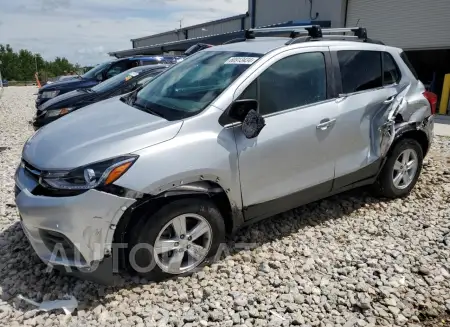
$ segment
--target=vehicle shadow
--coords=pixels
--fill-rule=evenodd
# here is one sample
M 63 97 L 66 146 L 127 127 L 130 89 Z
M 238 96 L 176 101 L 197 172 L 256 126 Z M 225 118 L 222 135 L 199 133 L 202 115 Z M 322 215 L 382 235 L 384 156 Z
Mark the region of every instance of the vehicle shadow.
M 2 300 L 15 304 L 16 308 L 24 312 L 34 309 L 15 298 L 20 294 L 35 301 L 52 300 L 61 299 L 64 294 L 75 296 L 79 303 L 78 310 L 89 310 L 101 304 L 105 304 L 113 298 L 110 294 L 144 286 L 149 287 L 156 282 L 148 281 L 126 273 L 121 273 L 115 286 L 104 286 L 62 274 L 56 270 L 48 271 L 48 267 L 40 261 L 29 244 L 18 221 L 0 233 L 0 283 Z M 221 263 L 226 265 L 225 258 L 246 250 L 240 245 L 245 244 L 250 244 L 252 248 L 259 247 L 276 240 L 282 239 L 309 227 L 325 224 L 331 220 L 338 220 L 363 207 L 377 206 L 379 202 L 389 201 L 372 197 L 365 189 L 357 189 L 303 206 L 275 216 L 240 230 L 237 234 L 227 240 L 226 250 L 216 257 Z

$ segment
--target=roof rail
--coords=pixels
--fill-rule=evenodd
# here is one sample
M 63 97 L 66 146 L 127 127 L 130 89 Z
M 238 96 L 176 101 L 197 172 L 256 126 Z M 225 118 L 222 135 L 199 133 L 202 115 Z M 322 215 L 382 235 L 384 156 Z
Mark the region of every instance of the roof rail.
M 245 30 L 244 38 L 238 38 L 230 40 L 222 44 L 228 44 L 232 43 L 243 42 L 249 39 L 255 39 L 257 34 L 265 34 L 261 36 L 285 36 L 288 34 L 291 39 L 285 43 L 286 45 L 310 41 L 316 41 L 326 39 L 359 41 L 378 44 L 385 44 L 382 42 L 377 40 L 369 39 L 367 35 L 367 30 L 363 27 L 335 28 L 326 28 L 322 29 L 320 25 L 309 25 L 305 26 L 290 26 L 278 27 L 254 28 Z

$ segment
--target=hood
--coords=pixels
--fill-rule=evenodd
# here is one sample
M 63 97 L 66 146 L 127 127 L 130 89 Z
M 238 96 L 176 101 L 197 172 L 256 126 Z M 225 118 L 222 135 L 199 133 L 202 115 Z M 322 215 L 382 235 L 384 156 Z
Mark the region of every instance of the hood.
M 176 136 L 182 125 L 182 121 L 169 121 L 134 108 L 120 101 L 120 97 L 115 97 L 110 99 L 82 108 L 47 125 L 37 131 L 25 144 L 22 155 L 25 160 L 37 168 L 42 169 L 71 169 L 95 162 L 131 153 L 146 147 L 170 140 Z
M 40 106 L 38 110 L 41 111 L 49 109 L 55 109 L 81 106 L 99 95 L 95 93 L 91 93 L 81 90 L 76 90 L 66 93 L 62 94 L 45 102 L 44 104 Z
M 62 81 L 56 82 L 42 86 L 39 90 L 39 94 L 45 91 L 62 90 L 73 90 L 81 88 L 87 88 L 92 87 L 98 84 L 99 82 L 95 80 L 78 77 L 78 78 L 71 79 Z

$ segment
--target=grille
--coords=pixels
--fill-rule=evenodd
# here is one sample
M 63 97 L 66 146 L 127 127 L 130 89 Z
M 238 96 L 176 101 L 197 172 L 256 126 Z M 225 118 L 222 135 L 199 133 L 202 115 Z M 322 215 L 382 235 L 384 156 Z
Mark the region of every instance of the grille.
M 49 251 L 57 255 L 60 259 L 65 257 L 70 260 L 80 260 L 82 264 L 86 261 L 84 258 L 71 241 L 67 239 L 64 235 L 58 232 L 46 230 L 39 230 L 39 234 L 43 242 Z

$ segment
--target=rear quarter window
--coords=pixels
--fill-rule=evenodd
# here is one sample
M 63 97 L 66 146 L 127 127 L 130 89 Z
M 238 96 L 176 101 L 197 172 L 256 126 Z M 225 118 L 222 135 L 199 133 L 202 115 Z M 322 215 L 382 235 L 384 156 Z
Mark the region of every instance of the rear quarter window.
M 402 52 L 400 56 L 403 61 L 412 73 L 416 79 L 420 79 L 418 77 L 418 75 L 413 66 L 409 60 L 405 52 Z

